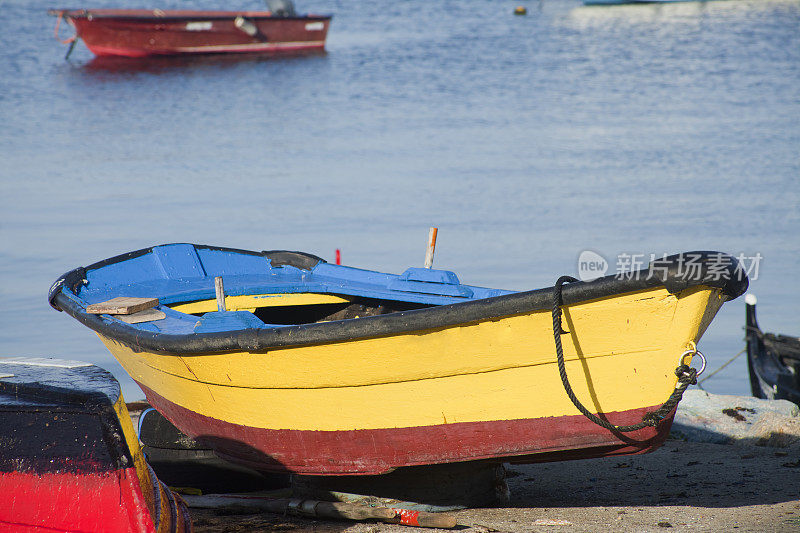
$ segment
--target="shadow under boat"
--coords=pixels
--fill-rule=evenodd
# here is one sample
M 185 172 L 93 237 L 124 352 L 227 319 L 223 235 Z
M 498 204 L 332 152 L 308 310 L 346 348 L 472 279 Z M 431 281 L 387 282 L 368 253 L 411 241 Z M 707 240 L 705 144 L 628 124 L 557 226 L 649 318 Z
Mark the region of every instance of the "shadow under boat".
M 204 494 L 253 493 L 289 494 L 296 498 L 398 507 L 419 511 L 436 512 L 506 503 L 509 497 L 504 467 L 489 461 L 473 461 L 453 464 L 404 467 L 387 474 L 359 476 L 306 476 L 259 472 L 219 458 L 212 449 L 224 446 L 248 448 L 245 443 L 237 442 L 220 443 L 217 437 L 200 437 L 193 439 L 182 432 L 154 408 L 146 407 L 138 417 L 139 436 L 149 463 L 160 478 L 170 485 L 184 488 L 190 493 L 196 489 Z M 249 454 L 260 454 L 263 452 L 250 448 Z M 262 457 L 260 463 L 270 461 L 269 457 Z
M 187 436 L 156 410 L 148 406 L 138 416 L 138 434 L 145 454 L 149 463 L 160 479 L 171 486 L 198 489 L 204 493 L 224 493 L 261 491 L 289 487 L 289 476 L 285 474 L 274 474 L 262 473 L 221 459 L 214 453 L 212 446 Z

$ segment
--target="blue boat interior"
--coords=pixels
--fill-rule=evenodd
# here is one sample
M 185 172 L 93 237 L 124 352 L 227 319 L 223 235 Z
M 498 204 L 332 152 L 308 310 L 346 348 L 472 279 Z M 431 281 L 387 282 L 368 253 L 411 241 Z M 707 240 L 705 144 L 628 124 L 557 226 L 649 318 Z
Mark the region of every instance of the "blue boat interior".
M 83 282 L 74 294 L 66 286 L 61 289 L 62 293 L 83 307 L 122 296 L 131 297 L 158 298 L 160 304 L 155 308 L 166 314 L 166 318 L 128 325 L 143 331 L 167 334 L 207 333 L 351 319 L 499 296 L 515 292 L 464 285 L 452 271 L 411 267 L 399 275 L 388 274 L 314 261 L 298 261 L 297 266 L 269 258 L 270 252 L 252 252 L 188 244 L 168 244 L 98 263 L 86 268 Z M 266 304 L 251 311 L 234 310 L 188 314 L 172 308 L 183 304 L 215 299 L 214 277 L 222 277 L 226 296 L 256 296 Z M 290 294 L 319 294 L 340 296 L 342 301 L 307 305 L 276 305 L 268 299 Z M 100 315 L 103 321 L 120 322 L 114 315 Z M 295 254 L 307 259 L 314 256 Z

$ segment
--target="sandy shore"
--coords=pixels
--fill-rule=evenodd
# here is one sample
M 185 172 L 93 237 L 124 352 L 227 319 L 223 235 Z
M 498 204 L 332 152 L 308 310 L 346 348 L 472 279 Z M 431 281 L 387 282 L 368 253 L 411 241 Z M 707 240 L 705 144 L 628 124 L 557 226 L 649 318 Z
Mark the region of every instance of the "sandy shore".
M 456 511 L 460 531 L 488 532 L 626 532 L 679 531 L 800 532 L 800 445 L 784 448 L 687 442 L 671 440 L 656 452 L 646 455 L 532 465 L 514 465 L 509 468 L 510 503 L 501 507 Z M 197 533 L 248 531 L 345 531 L 354 533 L 407 532 L 417 528 L 373 523 L 355 523 L 314 520 L 265 514 L 259 515 L 220 514 L 212 510 L 192 509 Z

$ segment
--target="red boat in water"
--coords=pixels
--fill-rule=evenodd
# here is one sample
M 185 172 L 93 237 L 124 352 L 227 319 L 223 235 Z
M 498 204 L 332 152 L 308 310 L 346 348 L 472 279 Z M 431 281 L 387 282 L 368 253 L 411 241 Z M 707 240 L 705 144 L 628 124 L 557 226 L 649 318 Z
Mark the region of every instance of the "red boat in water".
M 297 15 L 291 3 L 282 0 L 279 8 L 268 11 L 212 11 L 116 9 L 49 10 L 60 18 L 55 28 L 57 38 L 61 20 L 66 19 L 76 30 L 76 36 L 61 42 L 74 44 L 77 38 L 82 39 L 88 48 L 97 56 L 141 57 L 190 54 L 241 53 L 277 54 L 323 51 L 331 15 Z

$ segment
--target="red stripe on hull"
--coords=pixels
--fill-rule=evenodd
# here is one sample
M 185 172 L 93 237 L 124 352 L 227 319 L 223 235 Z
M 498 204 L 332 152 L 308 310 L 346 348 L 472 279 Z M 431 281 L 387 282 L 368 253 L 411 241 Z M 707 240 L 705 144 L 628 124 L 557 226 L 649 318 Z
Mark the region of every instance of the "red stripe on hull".
M 646 428 L 620 437 L 596 425 L 581 415 L 532 419 L 459 423 L 419 427 L 340 431 L 278 430 L 249 427 L 230 423 L 201 415 L 171 402 L 140 384 L 149 402 L 181 430 L 211 446 L 222 457 L 262 471 L 291 472 L 312 475 L 358 475 L 387 473 L 397 467 L 495 459 L 499 462 L 539 462 L 648 452 L 660 446 L 668 435 L 672 422 L 672 415 L 662 421 L 658 428 Z M 645 413 L 655 408 L 641 408 L 607 415 L 614 424 L 631 424 L 640 421 Z
M 231 46 L 215 46 L 188 50 L 179 48 L 173 49 L 149 50 L 100 45 L 91 45 L 87 44 L 87 48 L 98 57 L 120 57 L 139 58 L 157 56 L 188 55 L 229 53 L 246 54 L 266 54 L 273 55 L 290 54 L 307 51 L 311 52 L 324 50 L 324 44 L 314 45 L 277 45 L 273 44 L 246 48 Z
M 44 473 L 0 472 L 0 531 L 80 531 L 155 532 L 155 528 L 146 503 L 142 495 L 135 469 L 130 468 L 100 474 Z

